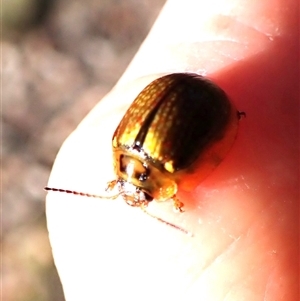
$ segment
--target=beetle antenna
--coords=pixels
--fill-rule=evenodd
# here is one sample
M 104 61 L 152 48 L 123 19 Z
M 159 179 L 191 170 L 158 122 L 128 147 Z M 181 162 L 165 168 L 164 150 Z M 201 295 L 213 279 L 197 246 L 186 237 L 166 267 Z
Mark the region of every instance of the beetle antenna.
M 178 226 L 167 221 L 163 220 L 163 219 L 151 214 L 151 213 L 148 212 L 144 206 L 139 207 L 142 209 L 144 213 L 145 213 L 151 217 L 161 222 L 178 230 L 182 232 L 191 237 L 195 236 L 193 234 L 193 233 Z
M 49 187 L 45 187 L 44 190 L 47 191 L 59 192 L 63 193 L 72 194 L 80 196 L 84 196 L 92 198 L 109 199 L 115 199 L 121 194 L 119 193 L 115 195 L 109 196 L 105 196 L 92 194 L 86 193 L 70 190 L 55 188 Z
M 82 196 L 93 198 L 108 199 L 116 199 L 120 194 L 120 193 L 110 196 L 105 196 L 92 194 L 76 191 L 64 189 L 49 187 L 45 186 L 44 189 L 46 191 L 50 191 L 57 192 Z M 182 232 L 191 237 L 193 237 L 194 236 L 192 232 L 186 230 L 176 225 L 166 221 L 148 212 L 144 206 L 139 207 L 149 216 L 159 221 Z

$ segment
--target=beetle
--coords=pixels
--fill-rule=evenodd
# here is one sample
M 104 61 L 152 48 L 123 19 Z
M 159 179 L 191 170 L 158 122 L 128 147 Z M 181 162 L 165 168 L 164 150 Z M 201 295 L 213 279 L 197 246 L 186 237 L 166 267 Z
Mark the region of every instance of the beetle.
M 196 187 L 224 158 L 233 144 L 236 137 L 239 120 L 245 113 L 239 112 L 231 102 L 224 91 L 210 80 L 197 74 L 191 73 L 174 73 L 156 79 L 144 88 L 135 99 L 125 114 L 115 131 L 112 138 L 112 147 L 114 170 L 117 178 L 108 183 L 106 190 L 110 191 L 117 187 L 118 194 L 109 198 L 115 198 L 120 194 L 128 205 L 144 209 L 152 200 L 161 201 L 171 200 L 175 211 L 182 212 L 184 204 L 177 197 L 178 186 L 184 190 L 189 191 Z M 45 189 L 96 197 L 98 196 L 60 189 L 46 187 Z

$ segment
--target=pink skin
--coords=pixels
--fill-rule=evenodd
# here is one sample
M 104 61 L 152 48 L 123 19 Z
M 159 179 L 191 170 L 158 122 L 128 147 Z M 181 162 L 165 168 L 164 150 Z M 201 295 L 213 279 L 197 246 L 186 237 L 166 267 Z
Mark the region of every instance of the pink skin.
M 90 114 L 64 144 L 57 158 L 49 182 L 49 186 L 102 194 L 107 181 L 114 179 L 111 154 L 111 137 L 124 112 L 137 93 L 149 82 L 158 76 L 153 73 L 188 72 L 204 73 L 224 89 L 237 107 L 247 113 L 247 117 L 241 120 L 237 139 L 230 153 L 216 170 L 192 192 L 179 191 L 180 200 L 185 203 L 185 213 L 173 213 L 171 203 L 154 203 L 148 208 L 151 213 L 192 232 L 195 237 L 190 237 L 148 216 L 138 209 L 129 207 L 120 198 L 114 201 L 94 199 L 59 193 L 49 193 L 47 199 L 47 212 L 49 232 L 55 260 L 63 285 L 67 301 L 80 300 L 162 300 L 291 301 L 298 300 L 298 214 L 299 186 L 298 179 L 299 79 L 297 5 L 296 0 L 238 1 L 213 1 L 205 6 L 203 1 L 191 0 L 176 6 L 175 0 L 167 4 L 149 36 L 117 86 Z M 154 74 L 141 78 L 144 74 Z

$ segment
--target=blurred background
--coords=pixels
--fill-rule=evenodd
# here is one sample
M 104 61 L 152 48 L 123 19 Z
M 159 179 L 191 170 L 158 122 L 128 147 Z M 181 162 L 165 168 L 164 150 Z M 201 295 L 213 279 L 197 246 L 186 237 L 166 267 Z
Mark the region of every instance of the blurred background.
M 2 230 L 1 242 L 2 250 L 2 301 L 64 301 L 63 291 L 54 265 L 49 242 L 45 216 L 45 193 L 43 189 L 47 182 L 55 156 L 64 140 L 90 110 L 113 86 L 122 74 L 151 27 L 166 0 L 2 0 L 2 37 L 1 41 L 2 59 L 2 113 L 2 218 L 1 222 Z

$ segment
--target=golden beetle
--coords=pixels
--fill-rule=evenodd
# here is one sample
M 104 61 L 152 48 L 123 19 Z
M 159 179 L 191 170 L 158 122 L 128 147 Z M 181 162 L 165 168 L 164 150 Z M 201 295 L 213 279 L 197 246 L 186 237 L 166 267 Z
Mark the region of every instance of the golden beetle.
M 231 147 L 235 139 L 241 113 L 230 102 L 224 91 L 207 79 L 196 74 L 186 73 L 176 73 L 159 78 L 148 85 L 137 97 L 127 111 L 116 130 L 112 139 L 114 167 L 117 179 L 109 183 L 109 190 L 117 185 L 120 193 L 128 204 L 132 206 L 145 206 L 154 199 L 158 201 L 173 200 L 175 210 L 182 210 L 183 205 L 176 197 L 178 183 L 183 189 L 190 190 L 196 186 L 200 179 L 204 179 L 223 159 Z
M 158 201 L 172 200 L 176 211 L 182 211 L 183 203 L 179 201 L 176 195 L 179 186 L 188 191 L 192 189 L 212 171 L 222 160 L 231 148 L 236 136 L 240 117 L 246 113 L 239 112 L 229 100 L 225 92 L 205 77 L 191 73 L 174 73 L 162 77 L 155 80 L 143 89 L 130 106 L 114 133 L 112 141 L 114 167 L 116 179 L 108 183 L 108 191 L 117 186 L 119 193 L 129 205 L 144 208 L 154 199 Z M 105 197 L 68 190 L 45 187 L 45 189 L 101 198 Z

